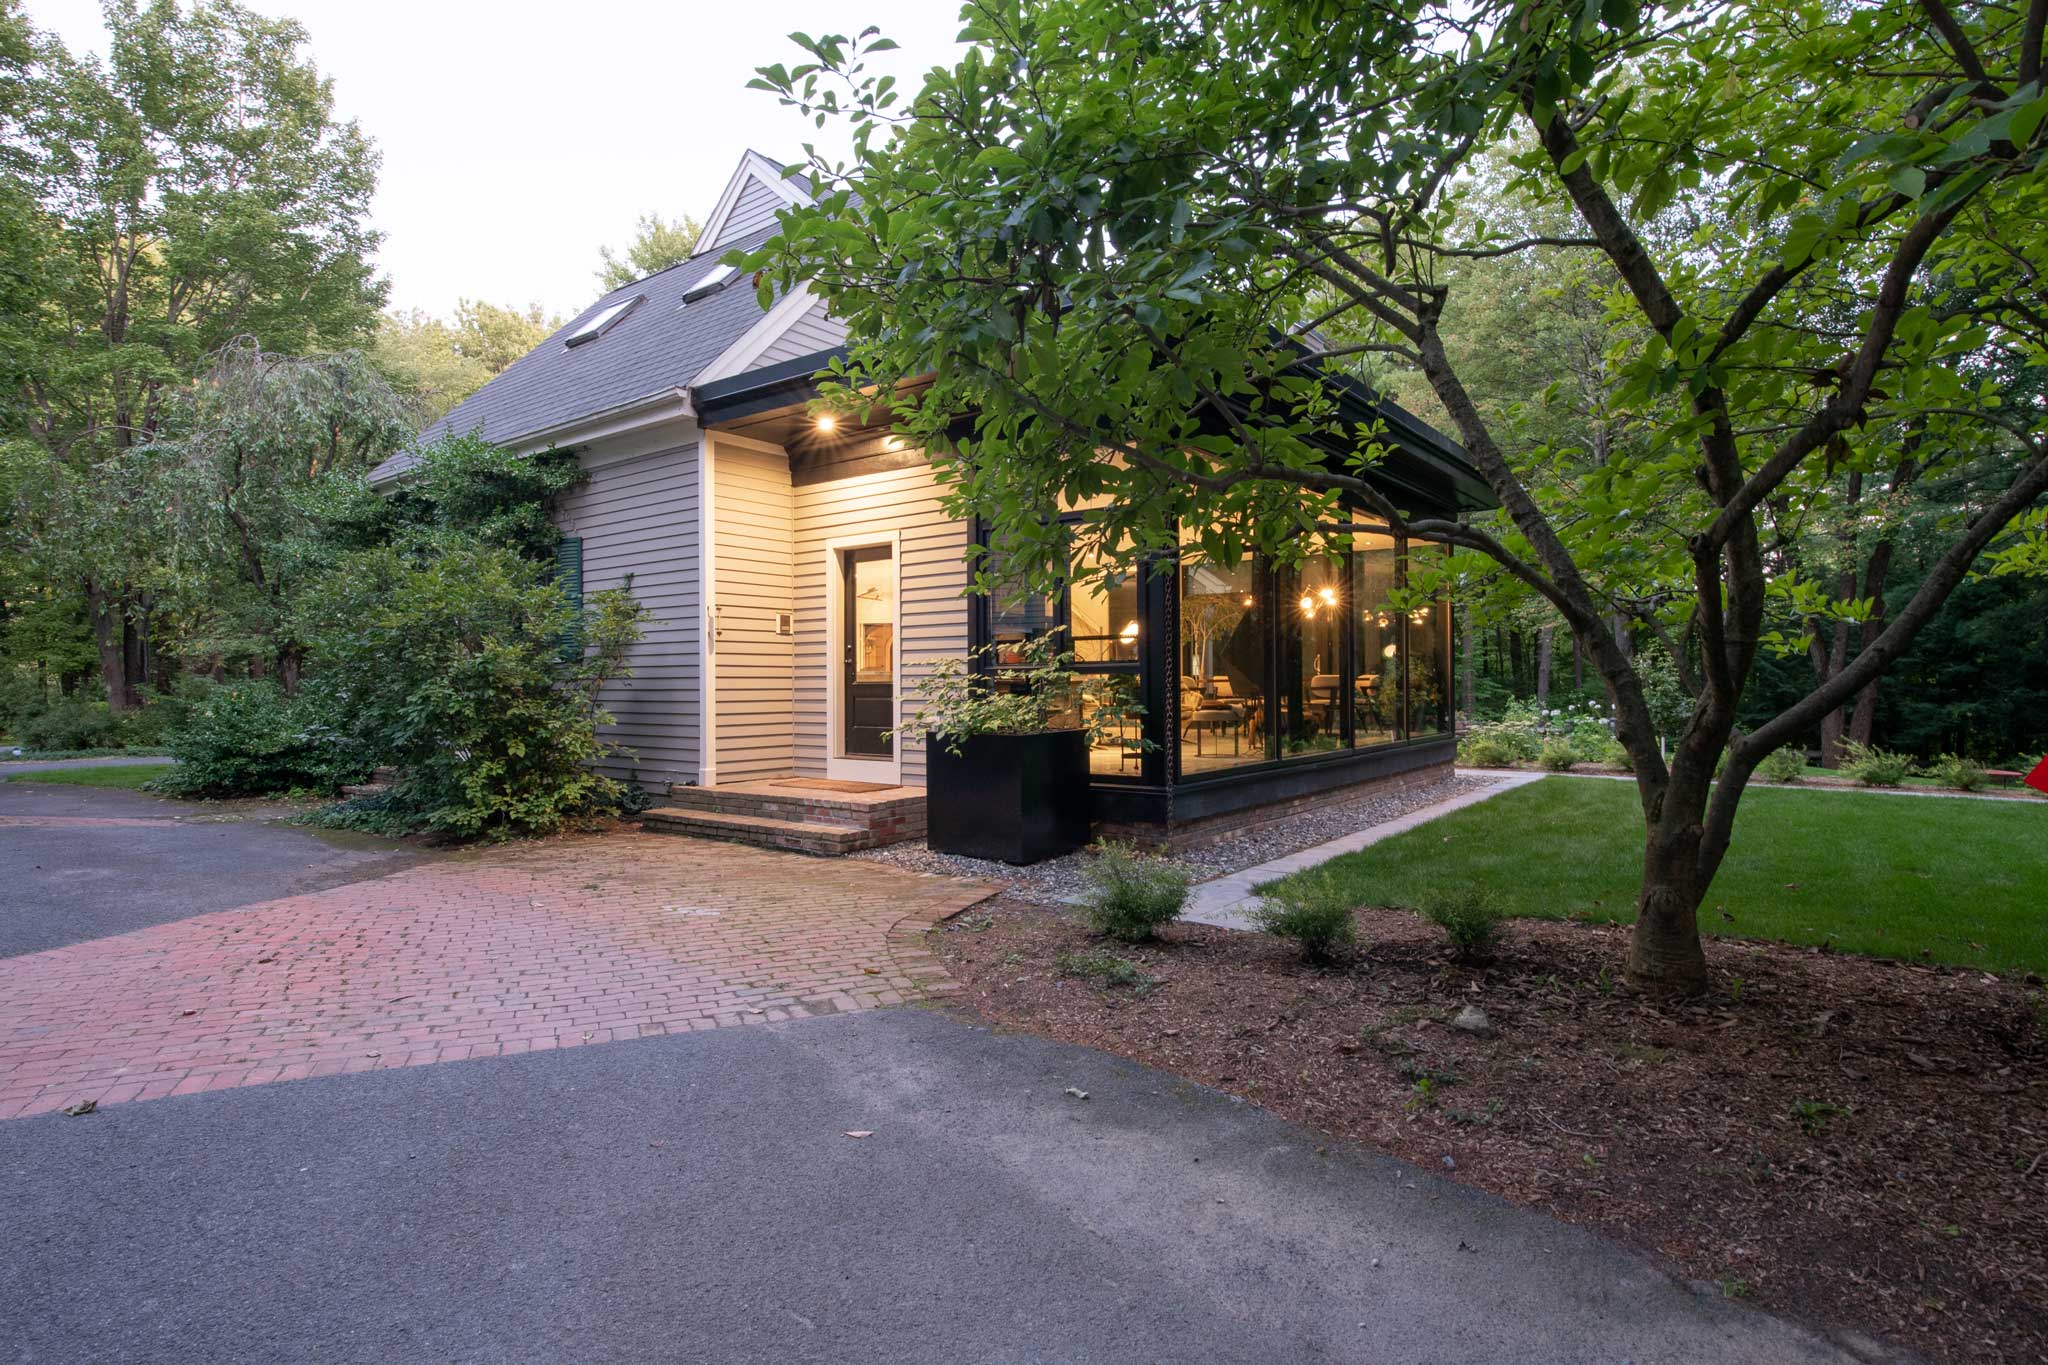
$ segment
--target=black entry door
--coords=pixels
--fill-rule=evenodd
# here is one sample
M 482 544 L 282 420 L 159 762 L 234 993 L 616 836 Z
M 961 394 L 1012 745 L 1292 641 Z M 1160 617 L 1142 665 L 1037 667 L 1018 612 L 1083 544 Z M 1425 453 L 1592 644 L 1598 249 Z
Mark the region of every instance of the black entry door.
M 894 749 L 888 732 L 894 727 L 896 704 L 894 683 L 896 586 L 892 549 L 885 545 L 842 551 L 843 602 L 842 735 L 843 752 L 847 757 L 890 758 Z

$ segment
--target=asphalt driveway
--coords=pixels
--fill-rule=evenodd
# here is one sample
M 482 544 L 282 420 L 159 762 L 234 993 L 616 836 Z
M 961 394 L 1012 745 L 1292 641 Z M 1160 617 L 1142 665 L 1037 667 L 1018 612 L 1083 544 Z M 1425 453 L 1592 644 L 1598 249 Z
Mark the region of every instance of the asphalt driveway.
M 1814 1362 L 1852 1359 L 1801 1329 L 1690 1290 L 1584 1232 L 1297 1129 L 1236 1100 L 1091 1051 L 991 1033 L 931 1010 L 897 1009 L 495 1059 L 266 1085 L 0 1123 L 1 1332 L 17 1361 L 1233 1361 Z
M 1841 1362 L 1874 1358 L 1684 1285 L 1590 1234 L 1293 1126 L 1238 1100 L 1087 1049 L 994 1033 L 937 1008 L 876 1008 L 932 984 L 875 899 L 963 897 L 963 883 L 909 877 L 888 893 L 835 881 L 871 867 L 642 835 L 546 844 L 407 867 L 405 850 L 342 847 L 272 824 L 179 819 L 188 809 L 116 792 L 0 785 L 0 845 L 14 874 L 0 899 L 11 947 L 118 934 L 0 964 L 0 996 L 33 1005 L 0 1039 L 0 1063 L 43 1076 L 73 1066 L 78 1010 L 99 1010 L 92 1049 L 135 1049 L 151 1030 L 190 1031 L 153 1052 L 190 1068 L 252 1028 L 331 1057 L 331 1069 L 208 1070 L 204 1087 L 0 1121 L 0 1339 L 18 1362 L 559 1361 Z M 474 1030 L 560 1026 L 554 1047 L 472 1046 Z M 412 1027 L 455 1044 L 426 1057 L 375 1041 Z M 109 967 L 34 1005 L 53 972 L 93 961 Z M 207 942 L 220 944 L 221 981 L 193 969 Z M 393 972 L 439 980 L 420 1019 L 418 990 Z M 450 974 L 475 947 L 493 971 Z
M 28 782 L 0 782 L 0 958 L 34 952 L 378 875 L 420 862 L 425 855 L 402 844 L 341 832 L 311 831 L 280 824 L 264 810 L 168 801 L 129 791 Z M 22 771 L 9 765 L 0 774 Z

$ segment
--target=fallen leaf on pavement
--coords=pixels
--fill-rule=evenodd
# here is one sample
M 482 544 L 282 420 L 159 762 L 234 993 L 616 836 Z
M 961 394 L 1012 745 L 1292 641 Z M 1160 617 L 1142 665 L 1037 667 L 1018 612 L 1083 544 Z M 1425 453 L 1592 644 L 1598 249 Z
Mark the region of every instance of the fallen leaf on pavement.
M 870 1137 L 874 1135 L 873 1130 L 846 1130 L 844 1136 L 854 1139 L 862 1139 Z

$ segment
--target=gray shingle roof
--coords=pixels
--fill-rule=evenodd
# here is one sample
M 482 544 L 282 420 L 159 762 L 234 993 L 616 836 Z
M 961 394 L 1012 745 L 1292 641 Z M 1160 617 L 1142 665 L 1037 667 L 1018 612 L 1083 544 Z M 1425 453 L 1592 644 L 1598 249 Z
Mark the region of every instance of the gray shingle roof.
M 510 444 L 537 433 L 605 413 L 685 385 L 751 328 L 763 315 L 750 280 L 744 274 L 717 292 L 681 307 L 684 294 L 716 269 L 722 252 L 700 256 L 606 294 L 418 436 L 419 444 L 429 444 L 445 435 L 477 431 L 493 443 Z M 571 348 L 563 341 L 596 313 L 638 294 L 646 298 L 596 340 Z M 410 452 L 400 452 L 378 466 L 370 476 L 375 483 L 396 477 L 417 462 Z M 772 226 L 733 244 L 749 251 L 775 235 Z

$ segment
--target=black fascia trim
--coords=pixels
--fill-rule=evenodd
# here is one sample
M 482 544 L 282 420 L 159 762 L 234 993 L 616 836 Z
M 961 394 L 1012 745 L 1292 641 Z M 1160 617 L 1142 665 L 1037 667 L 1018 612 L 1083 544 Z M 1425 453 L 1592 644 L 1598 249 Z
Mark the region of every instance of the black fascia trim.
M 816 376 L 828 367 L 833 359 L 846 357 L 847 351 L 843 345 L 701 385 L 694 390 L 700 420 L 738 415 L 750 415 L 774 404 L 761 404 L 753 401 L 764 395 L 773 396 L 784 402 L 792 401 L 786 394 L 796 392 L 807 398 L 815 396 L 817 389 Z

